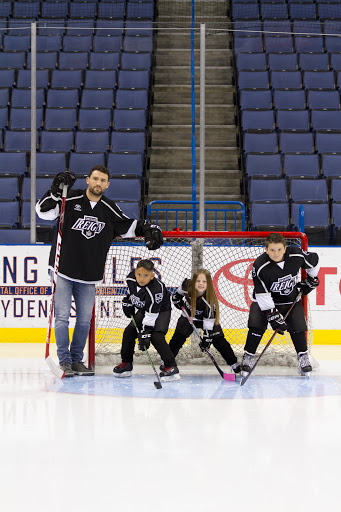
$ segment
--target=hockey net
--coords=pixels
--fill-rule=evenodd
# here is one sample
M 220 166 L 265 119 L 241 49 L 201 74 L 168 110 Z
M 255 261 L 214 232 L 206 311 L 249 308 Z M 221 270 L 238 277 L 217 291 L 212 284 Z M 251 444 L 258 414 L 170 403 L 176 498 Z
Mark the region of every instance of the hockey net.
M 190 277 L 197 268 L 207 268 L 211 273 L 220 308 L 220 322 L 226 337 L 240 361 L 246 341 L 248 314 L 252 298 L 253 284 L 251 276 L 251 270 L 254 260 L 265 251 L 265 240 L 269 232 L 166 232 L 164 235 L 165 243 L 160 249 L 151 252 L 146 249 L 143 239 L 115 239 L 108 253 L 103 283 L 97 286 L 95 307 L 89 338 L 89 365 L 113 365 L 121 362 L 120 354 L 123 331 L 130 321 L 123 314 L 121 305 L 122 299 L 127 293 L 126 277 L 141 259 L 151 259 L 154 263 L 156 276 L 161 279 L 172 293 L 179 287 L 184 279 Z M 283 336 L 276 336 L 262 358 L 262 363 L 270 365 L 296 365 L 297 357 L 288 333 Z M 193 334 L 177 356 L 177 364 L 210 364 L 209 359 L 199 350 L 197 338 Z M 307 239 L 305 234 L 294 232 L 282 232 L 288 244 L 307 250 Z M 308 326 L 307 340 L 310 351 L 312 344 L 312 330 L 307 297 L 303 297 Z M 180 312 L 173 307 L 170 325 L 166 338 L 168 342 L 173 334 Z M 148 363 L 147 359 L 143 353 L 136 349 L 135 354 L 138 363 Z M 267 330 L 258 349 L 258 354 L 274 331 Z M 157 364 L 161 359 L 151 346 L 150 353 Z M 212 351 L 218 362 L 224 363 L 219 353 L 212 346 Z

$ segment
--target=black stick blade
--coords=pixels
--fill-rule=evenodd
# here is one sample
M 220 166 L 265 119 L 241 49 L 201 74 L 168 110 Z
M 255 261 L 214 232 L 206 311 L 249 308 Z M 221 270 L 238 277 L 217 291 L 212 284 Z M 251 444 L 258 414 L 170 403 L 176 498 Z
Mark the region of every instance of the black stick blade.
M 154 382 L 154 385 L 156 389 L 161 389 L 162 387 L 161 383 L 159 382 Z

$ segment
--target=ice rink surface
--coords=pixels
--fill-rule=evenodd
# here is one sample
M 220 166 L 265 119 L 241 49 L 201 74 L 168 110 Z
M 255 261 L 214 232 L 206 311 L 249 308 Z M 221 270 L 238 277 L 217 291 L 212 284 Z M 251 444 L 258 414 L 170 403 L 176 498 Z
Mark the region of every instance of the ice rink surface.
M 259 367 L 242 388 L 239 383 L 223 381 L 213 366 L 179 368 L 182 376 L 180 381 L 163 384 L 160 391 L 153 386 L 155 378 L 150 365 L 136 366 L 130 379 L 115 379 L 110 368 L 104 368 L 93 377 L 58 380 L 45 366 L 43 345 L 10 345 L 0 344 L 0 509 L 7 512 L 34 511 L 58 512 L 66 510 L 102 512 L 124 510 L 130 512 L 214 512 L 218 510 L 234 510 L 286 512 L 340 510 L 339 488 L 341 473 L 341 347 L 314 347 L 313 353 L 321 367 L 308 379 L 299 377 L 295 368 L 275 368 Z

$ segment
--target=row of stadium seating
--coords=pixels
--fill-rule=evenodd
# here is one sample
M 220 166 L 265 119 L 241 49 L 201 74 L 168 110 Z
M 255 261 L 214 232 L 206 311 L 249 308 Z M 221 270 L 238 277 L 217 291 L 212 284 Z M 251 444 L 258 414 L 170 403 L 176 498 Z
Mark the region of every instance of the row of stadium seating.
M 316 52 L 300 53 L 281 53 L 248 52 L 244 53 L 239 53 L 236 55 L 235 64 L 238 71 L 248 70 L 259 71 L 264 71 L 268 70 L 272 73 L 278 71 L 283 72 L 283 70 L 288 71 L 294 71 L 301 70 L 302 72 L 309 71 L 327 71 L 332 70 L 336 72 L 341 71 L 341 53 Z M 1 68 L 1 60 L 0 65 Z
M 335 3 L 297 3 L 292 2 L 288 3 L 284 2 L 272 3 L 261 2 L 260 4 L 256 3 L 242 3 L 232 3 L 232 21 L 239 20 L 260 19 L 264 20 L 269 19 L 314 20 L 341 20 L 341 4 Z
M 301 53 L 308 52 L 313 52 L 317 53 L 326 51 L 330 53 L 339 52 L 340 48 L 339 38 L 331 35 L 314 35 L 306 36 L 281 34 L 277 35 L 269 33 L 265 33 L 264 36 L 260 35 L 249 35 L 235 38 L 234 47 L 235 52 L 260 52 L 265 51 L 268 53 L 291 53 L 296 51 Z
M 37 1 L 33 0 L 28 2 L 20 1 L 4 1 L 0 3 L 0 17 L 6 17 L 23 18 L 27 17 L 34 18 L 42 17 L 51 18 L 57 17 L 72 18 L 102 18 L 115 19 L 134 18 L 153 19 L 154 15 L 154 2 L 145 0 L 141 1 L 130 0 L 117 2 L 109 1 L 92 1 L 84 2 L 70 1 L 64 0 L 56 2 L 50 1 Z

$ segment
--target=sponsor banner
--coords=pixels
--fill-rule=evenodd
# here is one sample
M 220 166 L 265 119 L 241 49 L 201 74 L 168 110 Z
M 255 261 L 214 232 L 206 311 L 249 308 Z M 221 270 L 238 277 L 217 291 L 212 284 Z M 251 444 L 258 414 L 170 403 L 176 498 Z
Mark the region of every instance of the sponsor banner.
M 48 275 L 47 266 L 50 247 L 36 245 L 4 246 L 0 247 L 0 327 L 5 328 L 27 329 L 31 328 L 44 329 L 47 325 L 51 287 Z M 341 330 L 341 247 L 315 247 L 310 249 L 319 254 L 321 267 L 319 275 L 321 285 L 309 295 L 313 328 L 325 333 L 331 330 Z M 238 256 L 234 251 L 233 258 L 229 257 L 229 247 L 222 248 L 216 247 L 214 262 L 206 263 L 212 274 L 222 308 L 227 311 L 239 311 L 246 323 L 252 290 L 251 268 L 253 260 L 246 257 L 241 247 Z M 120 250 L 118 246 L 115 258 L 111 283 L 103 283 L 102 288 L 104 288 L 108 297 L 120 296 L 126 291 L 125 277 L 136 264 L 137 258 L 131 258 L 121 266 L 120 257 Z M 173 292 L 179 284 L 179 276 L 176 270 L 171 268 L 172 260 L 166 256 L 169 248 L 163 247 L 156 258 L 151 257 L 151 252 L 146 256 L 156 260 L 157 276 L 163 278 L 163 274 L 169 276 L 167 286 Z M 192 260 L 190 250 L 184 246 L 182 274 L 190 275 Z M 238 294 L 242 296 L 242 303 L 234 304 L 234 288 L 238 289 Z M 73 303 L 70 318 L 70 328 L 74 327 L 75 317 L 75 308 Z M 116 297 L 115 315 L 120 316 L 120 297 Z M 228 280 L 228 287 L 223 283 Z M 116 272 L 116 268 L 123 269 Z M 225 290 L 231 290 L 231 294 Z

